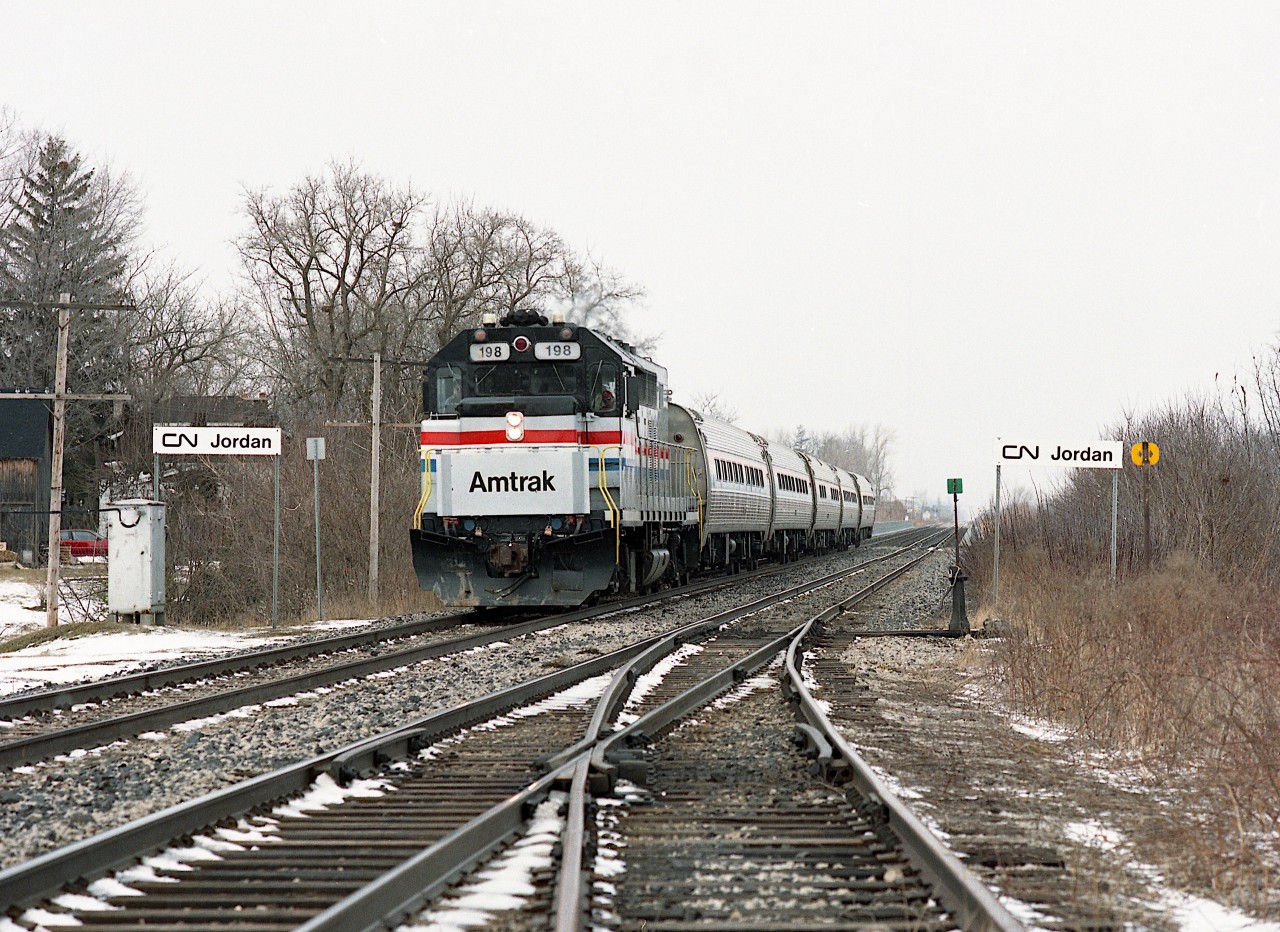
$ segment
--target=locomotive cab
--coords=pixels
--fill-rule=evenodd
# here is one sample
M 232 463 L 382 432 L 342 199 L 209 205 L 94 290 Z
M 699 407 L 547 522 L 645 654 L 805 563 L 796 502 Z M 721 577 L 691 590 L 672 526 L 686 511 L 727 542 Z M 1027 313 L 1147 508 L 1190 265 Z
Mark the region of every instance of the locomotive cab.
M 411 534 L 415 568 L 421 585 L 451 605 L 578 605 L 600 590 L 648 585 L 668 572 L 669 558 L 663 556 L 651 527 L 657 509 L 679 524 L 689 519 L 690 501 L 675 494 L 670 452 L 656 444 L 665 401 L 666 372 L 621 343 L 569 322 L 551 322 L 536 312 L 518 311 L 458 335 L 431 360 L 424 377 L 421 440 L 422 493 Z

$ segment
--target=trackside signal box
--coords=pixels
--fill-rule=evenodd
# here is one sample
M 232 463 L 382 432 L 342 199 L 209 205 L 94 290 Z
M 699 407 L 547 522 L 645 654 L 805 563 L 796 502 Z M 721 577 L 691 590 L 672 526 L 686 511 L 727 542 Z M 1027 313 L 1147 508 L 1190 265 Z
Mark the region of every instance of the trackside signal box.
M 111 503 L 108 513 L 108 612 L 110 620 L 118 622 L 160 625 L 165 621 L 165 507 L 162 502 L 143 500 L 127 500 Z

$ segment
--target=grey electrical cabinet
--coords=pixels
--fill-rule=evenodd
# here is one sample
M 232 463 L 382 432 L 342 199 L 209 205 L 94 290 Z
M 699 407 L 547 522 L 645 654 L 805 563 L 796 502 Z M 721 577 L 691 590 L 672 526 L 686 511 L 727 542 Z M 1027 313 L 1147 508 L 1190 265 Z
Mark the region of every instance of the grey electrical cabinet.
M 165 613 L 165 505 L 160 502 L 145 500 L 127 500 L 112 503 L 107 513 L 108 547 L 108 614 L 112 621 L 163 625 Z

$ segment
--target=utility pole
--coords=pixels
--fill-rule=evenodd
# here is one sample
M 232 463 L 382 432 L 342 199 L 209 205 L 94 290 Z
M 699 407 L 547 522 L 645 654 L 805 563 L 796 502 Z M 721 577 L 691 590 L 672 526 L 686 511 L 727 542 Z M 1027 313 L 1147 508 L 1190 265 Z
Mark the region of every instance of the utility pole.
M 60 545 L 61 513 L 63 494 L 63 464 L 65 441 L 66 384 L 69 348 L 70 318 L 70 294 L 62 293 L 59 298 L 57 351 L 55 374 L 54 424 L 50 492 L 49 552 L 46 591 L 47 627 L 54 628 L 58 623 L 58 590 L 61 549 Z
M 50 629 L 58 625 L 58 590 L 60 575 L 60 543 L 67 400 L 131 400 L 133 396 L 126 394 L 81 394 L 69 395 L 66 390 L 69 348 L 71 310 L 126 310 L 134 307 L 126 304 L 72 303 L 70 293 L 60 293 L 58 303 L 58 334 L 55 370 L 55 389 L 53 393 L 5 393 L 1 397 L 40 398 L 53 400 L 54 427 L 51 460 L 48 567 L 46 585 L 46 624 Z M 5 306 L 48 308 L 48 303 L 21 301 L 5 301 Z
M 369 598 L 372 605 L 378 605 L 379 535 L 380 438 L 381 420 L 381 354 L 374 352 L 373 357 L 374 369 L 372 411 L 373 422 L 372 437 L 370 503 L 369 582 Z
M 372 433 L 371 456 L 369 559 L 369 601 L 375 607 L 378 602 L 379 553 L 380 545 L 380 439 L 382 423 L 381 418 L 381 375 L 383 359 L 381 353 L 375 352 L 372 357 L 330 356 L 330 361 L 356 363 L 373 363 L 372 408 Z M 385 360 L 395 365 L 426 366 L 427 361 L 397 359 Z M 364 425 L 344 424 L 327 424 L 326 426 L 350 427 Z

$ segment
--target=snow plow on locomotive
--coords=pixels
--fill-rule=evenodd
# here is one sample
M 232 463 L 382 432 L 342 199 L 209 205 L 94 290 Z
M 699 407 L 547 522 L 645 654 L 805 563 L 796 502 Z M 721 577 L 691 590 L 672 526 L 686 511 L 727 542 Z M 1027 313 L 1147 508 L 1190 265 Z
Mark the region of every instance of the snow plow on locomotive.
M 863 479 L 724 423 L 668 401 L 667 371 L 628 345 L 587 328 L 519 310 L 456 336 L 429 362 L 424 381 L 420 450 L 421 492 L 411 531 L 414 567 L 421 586 L 451 606 L 577 606 L 601 592 L 636 592 L 684 582 L 699 567 L 753 565 L 763 557 L 786 559 L 802 551 L 852 545 L 870 536 L 875 504 Z

